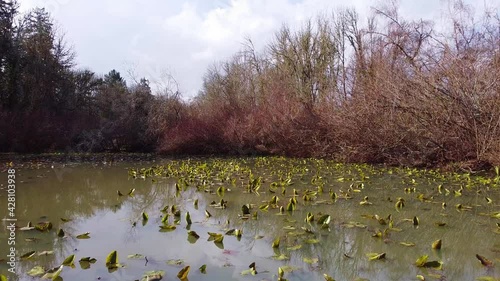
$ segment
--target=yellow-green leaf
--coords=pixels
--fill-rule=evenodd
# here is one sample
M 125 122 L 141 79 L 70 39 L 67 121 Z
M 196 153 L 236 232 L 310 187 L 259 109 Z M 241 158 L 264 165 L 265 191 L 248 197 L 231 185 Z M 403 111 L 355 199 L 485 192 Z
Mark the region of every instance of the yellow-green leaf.
M 370 261 L 375 260 L 380 260 L 385 259 L 386 255 L 386 253 L 369 253 L 365 255 L 368 257 Z
M 191 266 L 187 266 L 185 267 L 181 270 L 178 272 L 177 277 L 182 280 L 183 280 L 187 279 L 188 273 L 189 275 L 190 267 Z
M 324 275 L 323 273 L 323 276 L 325 280 L 326 281 L 335 281 L 332 277 L 325 273 Z
M 67 266 L 74 267 L 75 254 L 74 256 L 74 254 L 69 256 L 63 261 L 62 265 Z
M 23 260 L 32 258 L 35 254 L 35 251 L 31 251 L 27 253 L 20 256 L 22 257 L 19 257 Z
M 39 266 L 36 266 L 27 272 L 27 274 L 33 277 L 41 276 L 45 274 L 45 269 L 43 267 Z M 3 280 L 7 281 L 7 279 L 1 279 L 0 277 L 0 281 L 4 281 Z M 2 275 L 1 275 L 1 276 L 5 277 Z
M 111 267 L 116 267 L 118 265 L 118 261 L 117 250 L 113 251 L 109 254 L 108 255 L 106 259 L 106 265 L 108 268 Z
M 91 233 L 89 232 L 85 232 L 87 233 L 80 234 L 75 237 L 78 239 L 88 239 L 90 238 L 89 234 Z
M 434 241 L 432 244 L 432 249 L 441 249 L 442 245 L 442 240 L 441 239 Z
M 278 237 L 273 241 L 272 246 L 274 248 L 278 248 L 280 244 L 280 237 Z

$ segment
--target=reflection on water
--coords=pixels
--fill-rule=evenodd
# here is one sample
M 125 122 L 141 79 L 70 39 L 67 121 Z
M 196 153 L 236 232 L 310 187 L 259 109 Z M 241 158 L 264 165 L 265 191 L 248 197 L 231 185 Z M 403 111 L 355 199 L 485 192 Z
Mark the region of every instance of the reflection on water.
M 293 185 L 289 186 L 284 196 L 280 186 L 274 195 L 269 193 L 270 184 L 293 167 L 285 162 L 273 163 L 273 168 L 262 164 L 255 167 L 251 159 L 239 165 L 253 167 L 255 177 L 261 175 L 263 181 L 259 193 L 243 193 L 239 183 L 247 183 L 248 169 L 231 175 L 235 180 L 234 184 L 219 181 L 209 182 L 207 189 L 214 191 L 221 185 L 231 188 L 223 194 L 200 191 L 193 187 L 178 193 L 175 187 L 177 178 L 132 179 L 127 172 L 129 167 L 135 167 L 133 163 L 102 166 L 79 164 L 32 170 L 18 170 L 16 177 L 24 182 L 18 183 L 16 214 L 19 226 L 26 226 L 30 222 L 51 221 L 55 227 L 49 232 L 17 231 L 17 256 L 32 251 L 53 251 L 54 255 L 40 256 L 18 262 L 20 277 L 8 280 L 33 280 L 26 273 L 36 265 L 52 268 L 59 265 L 65 257 L 75 253 L 77 260 L 89 256 L 98 260 L 84 271 L 76 261 L 76 268 L 64 268 L 61 277 L 66 280 L 140 280 L 144 272 L 152 270 L 165 270 L 167 280 L 175 280 L 178 271 L 187 265 L 191 266 L 189 280 L 277 280 L 278 267 L 289 266 L 295 270 L 285 273 L 287 280 L 322 280 L 324 272 L 339 280 L 355 280 L 362 277 L 371 280 L 415 280 L 416 275 L 442 276 L 442 280 L 474 280 L 480 276 L 500 277 L 499 269 L 483 267 L 474 256 L 480 254 L 500 264 L 500 235 L 494 231 L 499 220 L 480 214 L 500 211 L 500 196 L 498 190 L 464 191 L 461 197 L 436 193 L 437 182 L 431 178 L 419 178 L 415 184 L 409 184 L 407 175 L 396 173 L 391 175 L 370 171 L 370 178 L 365 180 L 365 189 L 352 193 L 353 199 L 339 199 L 331 204 L 329 188 L 338 193 L 346 191 L 353 182 L 359 183 L 359 171 L 354 169 L 348 174 L 337 174 L 335 169 L 320 168 L 313 162 L 304 164 L 308 169 L 292 175 Z M 176 205 L 181 209 L 181 222 L 174 231 L 159 232 L 162 216 L 161 208 Z M 294 190 L 299 194 L 297 210 L 280 214 L 278 209 L 259 210 L 259 206 L 269 201 L 275 194 L 285 208 Z M 301 196 L 306 189 L 315 190 L 316 186 L 310 182 L 314 175 L 321 175 L 325 190 L 312 202 L 303 201 Z M 222 247 L 208 240 L 208 232 L 223 233 L 234 228 L 243 230 L 242 239 L 226 235 Z M 379 230 L 383 231 L 389 227 L 365 215 L 376 215 L 384 218 L 391 214 L 397 231 L 390 231 L 381 238 L 372 236 Z M 429 260 L 443 261 L 443 270 L 418 268 L 414 264 L 417 258 L 425 254 L 429 255 Z M 304 221 L 309 211 L 319 218 L 319 213 L 332 215 L 332 220 L 327 229 Z M 106 257 L 113 250 L 118 250 L 119 262 L 125 266 L 112 273 L 104 266 Z M 245 204 L 253 204 L 252 213 L 257 212 L 257 219 L 241 220 L 241 207 Z M 252 262 L 256 263 L 258 275 L 240 275 Z M 386 253 L 386 260 L 369 261 L 366 253 Z M 212 201 L 219 202 L 222 197 L 228 201 L 226 210 L 209 206 Z M 405 199 L 405 207 L 398 211 L 394 207 L 398 196 Z M 431 249 L 432 242 L 442 238 L 443 247 L 440 251 Z M 433 202 L 416 199 L 419 193 L 435 196 Z M 188 229 L 197 232 L 201 237 L 196 241 L 188 240 Z M 455 207 L 456 203 L 474 207 L 470 211 L 458 211 Z M 0 244 L 1 258 L 5 258 L 8 248 L 7 242 Z M 0 234 L 0 241 L 6 241 L 8 233 L 4 225 Z M 277 237 L 281 237 L 280 247 L 273 249 L 270 244 Z M 194 223 L 188 227 L 184 218 L 188 210 Z M 77 239 L 76 235 L 89 232 L 90 239 Z M 404 187 L 416 187 L 417 192 L 403 193 Z M 365 195 L 373 205 L 359 205 Z M 63 238 L 56 237 L 59 227 L 68 235 Z M 127 259 L 131 254 L 141 254 L 147 258 Z M 420 225 L 414 226 L 410 219 L 418 215 Z M 8 276 L 7 266 L 2 262 L 0 272 Z M 203 264 L 207 265 L 207 274 L 202 274 L 198 269 Z M 415 247 L 405 247 L 399 242 L 413 242 Z M 149 214 L 149 220 L 143 224 L 142 212 Z M 6 217 L 6 208 L 1 207 L 0 217 Z M 288 260 L 277 260 L 272 257 L 285 255 Z M 304 233 L 301 227 L 313 230 L 313 234 Z M 5 191 L 0 194 L 0 202 L 5 202 Z M 486 204 L 485 196 L 493 200 L 494 204 Z M 446 222 L 444 227 L 435 226 L 435 222 Z M 134 187 L 134 197 L 125 195 Z M 206 218 L 205 210 L 209 210 L 213 217 Z M 195 199 L 200 200 L 197 209 L 193 203 Z M 70 218 L 70 222 L 63 222 L 60 218 Z M 171 260 L 180 260 L 179 264 L 172 264 Z M 117 196 L 118 189 L 126 196 Z M 174 217 L 170 215 L 169 222 L 173 224 Z M 311 265 L 303 260 L 315 260 Z M 450 190 L 458 187 L 449 185 Z

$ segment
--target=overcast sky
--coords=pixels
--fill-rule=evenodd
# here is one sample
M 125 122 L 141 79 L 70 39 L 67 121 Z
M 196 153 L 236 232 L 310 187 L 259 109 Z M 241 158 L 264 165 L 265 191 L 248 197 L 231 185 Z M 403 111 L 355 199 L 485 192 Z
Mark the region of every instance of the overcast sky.
M 294 26 L 315 15 L 331 11 L 340 7 L 353 7 L 362 15 L 368 14 L 371 6 L 384 1 L 358 0 L 342 1 L 326 0 L 124 0 L 19 0 L 23 12 L 35 7 L 45 7 L 52 15 L 66 39 L 76 52 L 78 66 L 103 74 L 115 69 L 120 71 L 130 82 L 129 71 L 134 70 L 135 75 L 155 80 L 165 72 L 169 72 L 176 78 L 185 97 L 191 97 L 200 90 L 203 76 L 208 66 L 233 54 L 240 49 L 245 37 L 250 37 L 259 51 L 270 41 L 275 31 L 284 23 Z M 446 8 L 442 0 L 400 0 L 401 14 L 406 17 L 430 19 L 438 18 Z M 479 10 L 486 6 L 500 7 L 500 0 L 466 0 Z

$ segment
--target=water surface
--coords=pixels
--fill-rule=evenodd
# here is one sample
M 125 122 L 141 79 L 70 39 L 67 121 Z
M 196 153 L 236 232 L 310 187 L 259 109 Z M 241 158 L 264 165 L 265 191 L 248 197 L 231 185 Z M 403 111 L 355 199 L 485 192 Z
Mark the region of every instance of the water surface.
M 128 171 L 161 163 L 70 164 L 18 169 L 16 217 L 18 227 L 49 220 L 54 228 L 48 232 L 16 230 L 16 248 L 18 257 L 31 251 L 38 252 L 32 259 L 18 261 L 18 278 L 8 274 L 5 262 L 0 265 L 0 272 L 14 280 L 38 280 L 25 274 L 35 266 L 56 267 L 69 255 L 76 255 L 75 268 L 65 267 L 60 276 L 63 280 L 141 280 L 145 271 L 165 270 L 164 280 L 178 280 L 176 274 L 185 266 L 190 265 L 189 280 L 277 280 L 279 266 L 286 270 L 284 277 L 288 280 L 322 280 L 325 273 L 337 280 L 415 280 L 418 274 L 432 280 L 473 280 L 482 276 L 500 277 L 500 271 L 495 267 L 483 267 L 475 255 L 480 254 L 496 264 L 500 263 L 500 232 L 496 224 L 500 220 L 491 216 L 500 210 L 500 192 L 491 182 L 482 182 L 466 176 L 445 177 L 432 173 L 413 170 L 385 170 L 362 165 L 348 166 L 317 160 L 293 160 L 282 158 L 251 158 L 247 159 L 210 159 L 163 161 L 167 168 L 157 169 L 158 175 L 142 178 L 140 171 L 134 179 Z M 180 222 L 173 231 L 161 232 L 163 207 L 173 205 L 181 211 Z M 231 229 L 240 229 L 243 233 L 241 238 L 225 234 L 222 245 L 209 241 L 207 232 L 224 233 Z M 112 272 L 105 266 L 106 257 L 113 249 L 118 252 L 119 261 L 124 267 Z M 415 262 L 422 255 L 443 263 L 442 269 L 416 267 Z M 8 234 L 5 221 L 0 234 L 0 258 L 5 258 L 9 246 L 5 243 Z M 83 270 L 78 262 L 81 257 L 94 257 L 98 262 Z M 280 213 L 279 205 L 286 209 L 291 197 L 297 200 L 295 210 Z M 329 225 L 317 225 L 317 219 L 326 213 L 332 217 Z M 370 261 L 366 253 L 386 253 L 386 259 Z M 256 265 L 257 274 L 241 275 L 253 261 Z M 250 218 L 242 219 L 242 207 L 245 203 L 250 205 Z M 248 183 L 260 177 L 259 189 L 251 190 Z M 432 249 L 430 244 L 439 239 L 443 240 L 441 250 Z M 187 239 L 189 229 L 199 234 L 199 240 Z M 222 200 L 228 201 L 224 209 L 209 204 Z M 268 205 L 273 195 L 279 197 L 278 206 Z M 406 200 L 403 208 L 395 208 L 398 197 Z M 1 187 L 0 202 L 6 202 L 5 186 Z M 188 227 L 185 218 L 186 211 L 190 213 L 193 223 Z M 76 239 L 77 235 L 90 232 L 90 239 Z M 315 222 L 304 221 L 308 213 L 314 214 Z M 0 217 L 6 217 L 7 211 L 1 203 Z M 57 229 L 64 229 L 65 238 L 57 237 Z M 280 245 L 277 249 L 270 246 L 280 236 Z M 197 269 L 204 264 L 208 267 L 205 275 Z M 143 258 L 127 259 L 132 254 L 141 254 Z M 400 242 L 415 243 L 413 247 L 403 246 Z M 54 251 L 51 255 L 37 255 L 44 251 Z M 360 205 L 366 195 L 370 204 Z M 384 219 L 387 224 L 381 224 L 374 215 Z M 142 217 L 143 211 L 150 217 L 146 222 Z M 339 197 L 332 201 L 330 190 Z M 170 215 L 169 224 L 173 225 L 175 217 Z M 131 189 L 135 189 L 133 196 L 126 195 Z M 311 195 L 305 202 L 306 190 Z M 389 213 L 394 223 L 389 226 Z M 414 217 L 418 217 L 418 225 L 414 225 Z M 60 218 L 69 218 L 70 222 L 63 222 Z M 205 209 L 212 215 L 207 219 Z M 117 196 L 118 189 L 125 196 Z M 313 232 L 307 234 L 302 227 Z M 438 221 L 447 225 L 437 226 Z M 193 204 L 198 198 L 198 207 Z

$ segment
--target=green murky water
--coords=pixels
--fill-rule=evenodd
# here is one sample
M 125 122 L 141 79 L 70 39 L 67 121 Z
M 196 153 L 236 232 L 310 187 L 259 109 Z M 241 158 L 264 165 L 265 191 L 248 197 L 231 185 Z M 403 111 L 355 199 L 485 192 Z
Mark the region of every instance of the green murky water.
M 158 175 L 141 174 L 138 168 L 149 167 L 160 163 L 141 164 L 123 163 L 110 165 L 71 164 L 35 169 L 18 169 L 16 217 L 18 227 L 49 220 L 54 227 L 48 232 L 16 230 L 17 257 L 35 250 L 33 258 L 17 261 L 18 278 L 8 273 L 5 260 L 0 264 L 0 272 L 13 280 L 39 280 L 26 274 L 37 265 L 47 269 L 59 266 L 67 256 L 75 255 L 75 268 L 64 267 L 58 280 L 140 280 L 146 271 L 165 271 L 164 280 L 177 280 L 177 273 L 186 266 L 190 265 L 189 280 L 278 280 L 278 267 L 283 269 L 286 280 L 324 280 L 325 273 L 337 280 L 417 280 L 417 274 L 429 280 L 475 280 L 483 275 L 500 279 L 500 229 L 497 225 L 500 221 L 500 190 L 491 179 L 469 177 L 465 175 L 442 176 L 436 173 L 404 169 L 386 170 L 363 166 L 350 166 L 315 160 L 291 160 L 283 158 L 250 158 L 252 159 L 164 161 L 165 166 L 148 171 Z M 121 267 L 110 273 L 105 264 L 106 256 L 116 249 Z M 0 259 L 6 259 L 8 251 L 6 223 L 4 220 L 0 236 Z M 442 262 L 441 268 L 415 266 L 416 259 L 428 254 L 429 260 Z M 0 193 L 0 218 L 7 216 L 5 182 Z M 98 261 L 85 270 L 78 261 L 85 256 L 94 258 Z M 224 234 L 223 243 L 208 241 L 208 232 Z M 162 224 L 162 218 L 171 211 L 172 204 L 182 213 L 178 219 L 171 213 L 167 222 Z M 483 266 L 475 255 L 485 256 L 494 266 Z M 385 254 L 385 258 L 371 261 L 367 253 Z M 160 231 L 160 225 L 177 225 L 173 231 Z M 441 250 L 431 249 L 432 242 L 442 239 Z M 242 230 L 241 237 L 225 234 L 232 229 Z M 323 215 L 330 215 L 330 223 L 317 224 Z M 77 239 L 77 235 L 89 232 L 90 239 Z M 242 207 L 249 204 L 249 216 L 243 216 Z M 190 213 L 192 224 L 188 226 L 185 219 L 186 212 Z M 195 231 L 201 238 L 188 237 L 188 231 Z M 254 262 L 257 274 L 253 275 L 248 266 Z M 57 237 L 58 228 L 64 229 L 65 237 Z M 279 247 L 272 248 L 273 241 L 280 237 Z M 201 273 L 198 268 L 206 263 L 206 273 Z M 126 258 L 134 254 L 143 255 L 136 259 Z M 136 178 L 128 171 L 137 168 Z M 270 203 L 274 195 L 278 198 L 277 204 Z M 306 222 L 309 212 L 315 219 Z M 52 251 L 49 255 L 38 255 L 44 251 Z M 131 189 L 135 189 L 133 196 L 126 195 Z M 2 181 L 6 182 L 6 173 L 2 172 Z M 144 222 L 142 212 L 150 218 Z M 69 218 L 70 222 L 63 222 L 60 218 Z M 161 211 L 168 204 L 169 212 Z M 124 196 L 117 196 L 118 189 Z

